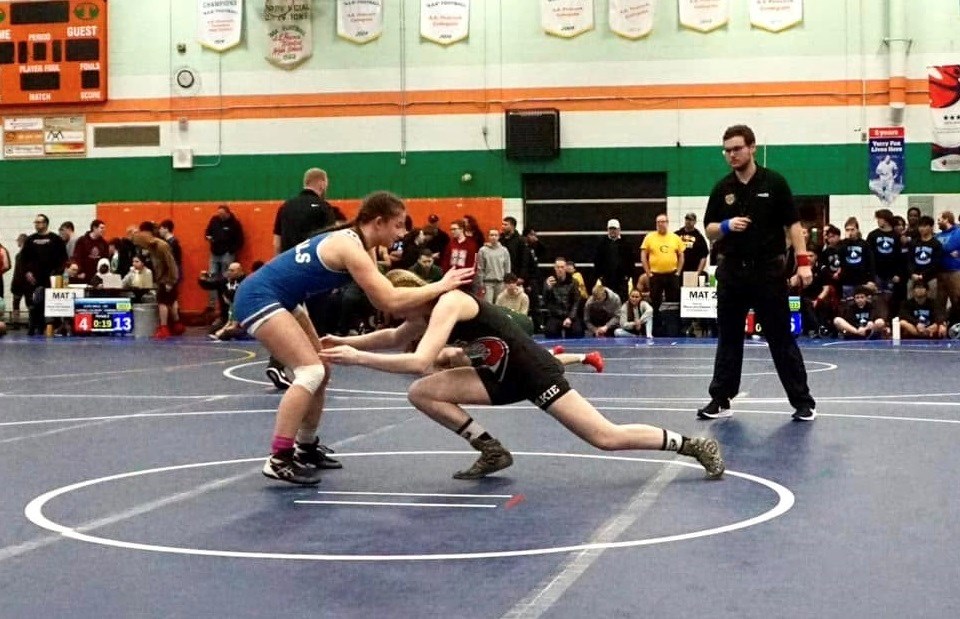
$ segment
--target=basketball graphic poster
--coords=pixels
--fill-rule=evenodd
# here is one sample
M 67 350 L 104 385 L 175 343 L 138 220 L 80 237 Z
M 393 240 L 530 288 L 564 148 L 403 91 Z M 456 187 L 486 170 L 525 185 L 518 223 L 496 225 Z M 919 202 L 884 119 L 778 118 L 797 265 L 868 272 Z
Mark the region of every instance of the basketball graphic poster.
M 933 138 L 931 157 L 931 170 L 938 172 L 960 171 L 960 65 L 929 66 L 928 73 L 930 108 L 932 120 Z
M 881 127 L 869 129 L 868 138 L 868 186 L 871 192 L 876 195 L 888 207 L 904 189 L 905 152 L 904 147 L 905 131 L 903 127 Z

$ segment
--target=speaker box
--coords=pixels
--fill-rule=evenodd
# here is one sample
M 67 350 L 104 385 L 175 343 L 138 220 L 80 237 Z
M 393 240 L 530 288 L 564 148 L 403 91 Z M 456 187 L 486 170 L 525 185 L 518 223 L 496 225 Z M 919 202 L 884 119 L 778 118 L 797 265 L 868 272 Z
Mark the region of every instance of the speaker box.
M 560 148 L 560 128 L 559 109 L 540 109 L 538 110 L 507 110 L 506 115 L 506 158 L 516 160 L 543 159 L 551 159 L 559 156 Z

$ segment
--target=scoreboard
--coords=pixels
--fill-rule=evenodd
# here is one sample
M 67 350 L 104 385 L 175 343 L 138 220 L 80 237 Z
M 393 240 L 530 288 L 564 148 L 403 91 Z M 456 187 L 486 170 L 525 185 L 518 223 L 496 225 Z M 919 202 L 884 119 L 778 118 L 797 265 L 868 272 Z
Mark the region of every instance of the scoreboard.
M 0 105 L 20 105 L 64 103 L 105 102 L 107 98 L 107 0 L 31 0 L 27 1 L 0 2 Z
M 74 332 L 78 334 L 121 334 L 126 335 L 133 333 L 133 320 L 131 300 L 127 298 L 75 298 L 74 303 Z

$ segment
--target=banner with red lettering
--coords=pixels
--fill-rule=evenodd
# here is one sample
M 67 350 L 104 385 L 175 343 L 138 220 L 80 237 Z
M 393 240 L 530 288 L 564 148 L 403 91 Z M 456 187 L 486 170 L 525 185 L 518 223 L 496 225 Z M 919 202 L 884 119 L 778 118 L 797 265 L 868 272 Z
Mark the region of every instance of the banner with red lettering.
M 443 45 L 449 45 L 466 39 L 469 35 L 470 0 L 421 0 L 421 37 L 429 41 Z
M 751 25 L 758 28 L 772 32 L 781 32 L 802 22 L 803 18 L 803 0 L 750 0 L 749 12 Z
M 337 5 L 337 36 L 359 44 L 365 44 L 378 38 L 383 33 L 383 0 L 338 0 Z
M 654 0 L 609 0 L 609 20 L 611 31 L 620 36 L 630 39 L 638 39 L 646 36 L 652 31 L 654 15 Z
M 198 10 L 198 40 L 202 46 L 215 51 L 222 52 L 239 44 L 242 33 L 243 0 L 198 0 L 197 6 Z
M 931 170 L 939 172 L 960 171 L 960 65 L 941 66 L 929 67 L 928 72 L 929 97 L 933 128 L 933 138 L 931 158 Z
M 294 68 L 312 56 L 312 0 L 266 0 L 262 17 L 264 22 L 266 38 L 265 42 L 266 48 L 265 57 L 270 63 L 282 68 L 289 69 Z
M 729 0 L 678 0 L 679 20 L 682 26 L 705 33 L 715 30 L 727 24 L 729 20 Z
M 593 29 L 594 25 L 594 11 L 593 0 L 541 0 L 541 21 L 543 29 L 549 34 L 566 38 L 571 38 Z

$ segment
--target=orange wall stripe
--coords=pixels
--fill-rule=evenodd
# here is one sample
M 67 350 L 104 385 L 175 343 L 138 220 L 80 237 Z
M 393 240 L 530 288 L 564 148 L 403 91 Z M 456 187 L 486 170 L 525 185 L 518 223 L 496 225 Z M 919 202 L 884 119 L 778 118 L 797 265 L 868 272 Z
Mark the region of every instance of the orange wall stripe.
M 129 226 L 136 226 L 143 221 L 159 222 L 169 217 L 175 224 L 174 232 L 183 250 L 183 277 L 179 299 L 182 310 L 189 313 L 199 313 L 208 305 L 208 295 L 197 282 L 200 272 L 209 269 L 209 247 L 204 237 L 206 226 L 219 205 L 226 203 L 242 223 L 245 236 L 245 243 L 237 258 L 248 272 L 254 260 L 268 260 L 273 256 L 272 232 L 276 211 L 283 199 L 273 201 L 102 203 L 97 205 L 97 217 L 107 224 L 107 238 L 122 237 Z M 499 229 L 502 216 L 502 198 L 478 198 L 406 199 L 407 210 L 416 227 L 424 225 L 431 213 L 441 217 L 440 225 L 447 229 L 451 220 L 470 214 L 477 218 L 485 233 L 491 226 Z M 336 204 L 349 218 L 355 216 L 360 204 L 360 199 L 336 200 Z
M 62 106 L 63 113 L 86 113 L 88 123 L 168 121 L 183 117 L 193 120 L 391 116 L 400 114 L 431 115 L 497 113 L 510 109 L 548 105 L 567 111 L 633 111 L 647 109 L 723 109 L 727 108 L 851 106 L 861 105 L 865 96 L 868 106 L 889 104 L 888 82 L 884 80 L 855 81 L 835 81 L 612 86 L 468 90 L 427 90 L 406 92 L 404 104 L 401 92 L 382 92 L 191 97 L 112 100 L 105 104 L 92 106 Z M 927 80 L 905 80 L 905 99 L 908 104 L 926 104 L 928 100 Z M 5 108 L 5 115 L 36 113 L 34 108 Z

